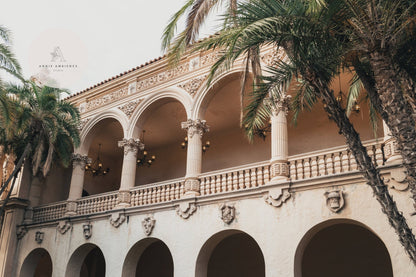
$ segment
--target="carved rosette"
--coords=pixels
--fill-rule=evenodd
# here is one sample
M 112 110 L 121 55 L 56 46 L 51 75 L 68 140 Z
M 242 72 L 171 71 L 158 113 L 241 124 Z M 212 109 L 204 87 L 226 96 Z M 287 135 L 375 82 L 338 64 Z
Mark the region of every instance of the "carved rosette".
M 201 86 L 203 82 L 206 78 L 206 75 L 202 75 L 204 76 L 194 78 L 194 79 L 187 81 L 178 85 L 178 86 L 186 91 L 192 96 L 196 93 Z
M 83 234 L 85 239 L 87 239 L 87 240 L 91 238 L 92 234 L 92 224 L 89 222 L 82 224 L 83 230 Z
M 44 232 L 38 231 L 35 234 L 35 241 L 39 244 L 41 244 L 43 242 L 44 236 Z
M 209 126 L 207 125 L 205 120 L 195 119 L 197 120 L 188 119 L 188 121 L 184 122 L 182 122 L 182 129 L 186 129 L 188 132 L 188 137 L 192 138 L 195 134 L 198 134 L 202 139 L 203 134 L 209 131 Z
M 124 138 L 123 140 L 118 142 L 118 147 L 123 148 L 124 148 L 124 155 L 126 155 L 130 152 L 132 152 L 136 157 L 139 149 L 142 150 L 144 149 L 144 144 L 139 141 L 141 140 L 132 138 L 128 139 Z
M 197 209 L 196 203 L 194 202 L 181 202 L 176 209 L 177 214 L 181 217 L 185 219 L 188 219 Z
M 128 103 L 124 105 L 118 107 L 118 109 L 120 109 L 122 111 L 130 118 L 136 108 L 143 100 L 144 99 L 138 99 L 140 100 L 131 101 Z
M 73 163 L 73 168 L 79 167 L 83 170 L 85 170 L 85 166 L 87 163 L 91 163 L 91 159 L 87 157 L 89 156 L 73 153 L 71 159 Z
M 264 100 L 264 104 L 270 108 L 274 116 L 276 116 L 282 111 L 286 115 L 287 115 L 290 107 L 291 96 L 284 93 L 280 93 L 282 94 L 278 97 L 280 98 L 274 97 L 271 98 L 269 97 Z
M 234 205 L 224 203 L 220 206 L 221 218 L 224 222 L 224 223 L 229 224 L 234 220 L 235 216 L 235 209 Z
M 26 227 L 27 226 L 18 226 L 16 230 L 17 239 L 19 240 L 23 238 L 26 234 L 28 231 Z
M 112 213 L 109 219 L 110 223 L 113 227 L 118 228 L 126 219 L 126 217 L 124 213 L 120 212 L 114 212 L 116 213 Z
M 273 162 L 270 167 L 271 178 L 278 177 L 276 176 L 281 176 L 288 177 L 289 175 L 289 170 L 287 162 Z
M 290 193 L 288 188 L 274 188 L 273 190 L 272 188 L 264 198 L 266 203 L 267 203 L 275 207 L 279 207 L 283 205 L 291 196 L 291 193 Z
M 142 222 L 142 226 L 144 231 L 146 235 L 147 236 L 151 235 L 152 232 L 154 228 L 156 221 L 153 216 L 154 215 L 148 215 Z
M 63 220 L 59 221 L 57 225 L 57 230 L 60 232 L 58 233 L 64 234 L 69 230 L 72 228 L 72 224 L 68 221 L 66 220 Z
M 343 195 L 343 191 L 340 189 L 333 189 L 335 190 L 328 191 L 324 193 L 324 194 L 326 198 L 326 204 L 327 206 L 332 212 L 337 213 L 344 207 L 345 203 Z

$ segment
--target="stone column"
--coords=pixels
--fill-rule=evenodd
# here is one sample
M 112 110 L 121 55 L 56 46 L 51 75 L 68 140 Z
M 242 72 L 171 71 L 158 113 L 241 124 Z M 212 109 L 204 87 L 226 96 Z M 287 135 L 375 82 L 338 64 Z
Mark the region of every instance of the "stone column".
M 402 157 L 400 153 L 397 149 L 397 147 L 395 139 L 391 136 L 391 132 L 389 128 L 383 119 L 383 129 L 384 133 L 383 144 L 384 144 L 383 149 L 386 161 L 384 162 L 387 164 L 397 164 L 402 162 Z
M 91 163 L 91 159 L 85 155 L 77 154 L 73 154 L 72 157 L 73 166 L 73 170 L 71 180 L 69 196 L 67 201 L 66 214 L 69 215 L 76 215 L 77 205 L 76 200 L 82 197 L 83 185 L 84 183 L 85 167 L 87 163 Z
M 182 122 L 182 129 L 186 129 L 188 134 L 187 163 L 186 169 L 185 184 L 185 196 L 198 196 L 200 193 L 200 183 L 199 176 L 201 172 L 202 158 L 202 137 L 205 132 L 209 131 L 208 127 L 205 120 L 201 120 L 197 119 L 195 120 L 189 119 L 185 122 Z
M 270 172 L 271 176 L 271 182 L 275 183 L 284 182 L 288 180 L 289 173 L 288 164 L 288 140 L 287 121 L 286 117 L 288 112 L 290 97 L 284 94 L 278 99 L 267 98 L 266 103 L 270 108 L 272 113 L 271 116 L 271 158 L 270 162 L 271 166 Z
M 118 195 L 118 203 L 116 207 L 117 208 L 127 207 L 130 206 L 131 197 L 130 190 L 132 188 L 135 186 L 136 166 L 137 158 L 138 151 L 144 149 L 144 144 L 139 141 L 141 140 L 132 138 L 128 139 L 124 138 L 123 140 L 118 142 L 118 146 L 124 148 L 124 154 L 122 171 L 120 187 Z

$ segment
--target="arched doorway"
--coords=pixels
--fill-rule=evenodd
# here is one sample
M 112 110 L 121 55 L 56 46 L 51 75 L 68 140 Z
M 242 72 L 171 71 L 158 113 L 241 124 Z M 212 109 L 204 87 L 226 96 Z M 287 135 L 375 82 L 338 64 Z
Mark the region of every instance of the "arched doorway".
M 341 277 L 351 277 L 349 276 L 362 277 L 374 276 L 381 277 L 393 277 L 391 262 L 389 254 L 384 244 L 375 234 L 364 227 L 354 222 L 337 222 L 333 224 L 318 226 L 310 231 L 301 242 L 298 248 L 295 259 L 295 277 L 330 277 L 334 276 Z
M 265 277 L 265 267 L 264 258 L 261 250 L 256 241 L 250 236 L 243 232 L 235 230 L 230 230 L 221 232 L 211 237 L 203 246 L 198 256 L 196 268 L 196 277 Z
M 152 238 L 150 238 L 138 242 L 131 248 L 127 255 L 124 263 L 122 277 L 173 277 L 173 260 L 170 252 L 165 243 L 160 240 Z
M 104 255 L 99 247 L 93 244 L 84 244 L 74 251 L 68 263 L 65 276 L 68 277 L 101 277 L 105 276 L 105 272 L 106 268 Z
M 25 259 L 22 266 L 19 276 L 24 277 L 47 277 L 52 276 L 52 262 L 51 258 L 49 254 L 44 248 L 38 248 L 32 251 Z

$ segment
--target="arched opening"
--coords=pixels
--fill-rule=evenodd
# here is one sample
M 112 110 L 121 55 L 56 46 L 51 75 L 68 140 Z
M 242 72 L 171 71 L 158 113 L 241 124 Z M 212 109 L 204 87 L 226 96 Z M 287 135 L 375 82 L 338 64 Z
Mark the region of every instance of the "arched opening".
M 105 276 L 106 267 L 105 263 L 105 259 L 103 254 L 99 247 L 93 244 L 84 244 L 77 249 L 72 255 L 67 266 L 65 277 L 100 277 Z
M 203 136 L 202 142 L 210 141 L 211 146 L 203 155 L 202 172 L 206 172 L 262 161 L 270 160 L 270 134 L 266 135 L 266 139 L 255 138 L 254 142 L 250 143 L 245 134 L 244 129 L 240 127 L 240 98 L 241 76 L 239 73 L 229 75 L 223 78 L 210 89 L 203 100 L 199 109 L 199 117 L 206 120 L 211 130 Z M 246 96 L 251 90 L 251 81 L 248 81 L 246 89 Z M 248 103 L 249 97 L 245 96 L 245 105 Z
M 37 248 L 29 253 L 29 254 L 25 259 L 22 265 L 21 271 L 19 276 L 24 277 L 47 277 L 52 276 L 52 262 L 51 258 L 49 254 L 45 249 L 41 248 Z
M 196 277 L 250 277 L 254 276 L 259 277 L 265 276 L 265 267 L 264 258 L 261 250 L 256 241 L 250 236 L 243 232 L 235 230 L 230 230 L 221 232 L 211 237 L 203 246 L 198 256 L 196 268 Z
M 181 143 L 186 135 L 185 131 L 181 129 L 181 123 L 187 120 L 186 111 L 182 103 L 173 98 L 163 98 L 150 104 L 140 116 L 135 126 L 138 131 L 138 135 L 145 145 L 145 149 L 139 152 L 138 159 L 143 162 L 137 164 L 136 177 L 136 185 L 148 184 L 182 177 L 185 176 L 186 166 L 186 150 L 181 148 Z M 155 160 L 152 160 L 152 156 L 154 156 Z M 151 159 L 152 163 L 147 162 Z
M 127 255 L 123 265 L 123 270 L 122 277 L 128 277 L 132 276 L 141 277 L 151 277 L 155 276 L 160 277 L 173 277 L 173 260 L 170 252 L 165 243 L 157 239 L 150 238 L 138 242 L 131 248 Z
M 123 149 L 118 147 L 118 142 L 124 138 L 122 126 L 116 119 L 111 118 L 107 118 L 100 121 L 91 129 L 83 143 L 84 143 L 83 148 L 87 149 L 88 157 L 91 158 L 92 162 L 91 168 L 85 171 L 84 182 L 84 190 L 88 192 L 89 195 L 91 195 L 118 190 L 120 186 L 122 164 L 123 162 Z M 95 169 L 99 169 L 98 158 L 102 163 L 101 171 Z
M 333 277 L 331 276 L 346 277 L 354 276 L 361 277 L 373 276 L 382 277 L 393 277 L 391 262 L 389 254 L 383 242 L 373 233 L 366 228 L 353 222 L 336 222 L 333 224 L 327 224 L 320 225 L 310 231 L 302 240 L 296 253 L 295 262 L 295 277 Z

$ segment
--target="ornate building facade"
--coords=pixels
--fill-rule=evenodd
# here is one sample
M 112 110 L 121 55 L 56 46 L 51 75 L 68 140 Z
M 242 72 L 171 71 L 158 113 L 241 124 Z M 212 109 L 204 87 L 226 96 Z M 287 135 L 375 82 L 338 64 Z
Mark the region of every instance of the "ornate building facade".
M 285 98 L 267 103 L 271 107 L 270 128 L 265 128 L 264 137 L 249 143 L 240 127 L 240 77 L 245 65 L 241 60 L 228 72 L 217 77 L 207 86 L 207 74 L 216 57 L 216 52 L 202 52 L 186 56 L 176 68 L 168 68 L 166 58 L 160 58 L 109 79 L 67 98 L 79 107 L 82 119 L 80 128 L 82 143 L 74 152 L 72 168 L 65 169 L 55 165 L 50 175 L 43 179 L 32 177 L 27 169 L 23 171 L 7 208 L 0 243 L 0 276 L 124 276 L 176 276 L 180 277 L 263 276 L 272 277 L 295 276 L 416 276 L 416 269 L 408 257 L 356 165 L 354 158 L 347 149 L 343 138 L 318 104 L 312 111 L 302 114 L 296 126 L 291 123 L 291 114 Z M 393 196 L 412 227 L 416 227 L 416 219 L 411 216 L 412 204 L 399 157 L 387 129 L 379 130 L 376 140 L 368 123 L 368 111 L 363 107 L 351 117 L 374 162 L 379 168 Z M 265 48 L 261 57 L 263 65 L 270 65 L 279 55 Z M 344 87 L 334 86 L 335 91 L 347 90 L 347 76 L 343 76 Z

